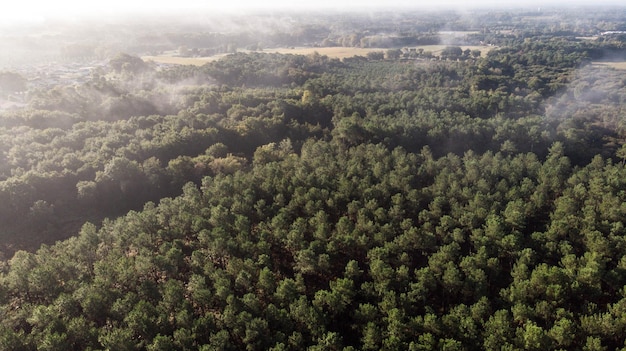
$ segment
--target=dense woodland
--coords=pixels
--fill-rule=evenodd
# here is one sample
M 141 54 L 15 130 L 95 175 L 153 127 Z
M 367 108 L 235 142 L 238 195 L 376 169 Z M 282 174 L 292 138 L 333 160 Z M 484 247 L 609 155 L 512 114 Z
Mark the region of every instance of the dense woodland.
M 202 66 L 158 67 L 130 54 L 118 54 L 85 83 L 32 90 L 18 73 L 0 73 L 0 94 L 7 97 L 18 92 L 26 96 L 27 107 L 0 113 L 0 234 L 4 258 L 0 263 L 0 350 L 610 350 L 626 348 L 626 72 L 591 63 L 626 57 L 624 38 L 619 35 L 585 38 L 589 16 L 575 23 L 585 29 L 547 24 L 501 34 L 484 30 L 479 35 L 495 37 L 502 46 L 480 56 L 451 47 L 443 57 L 410 58 L 390 52 L 341 60 L 319 55 L 300 56 L 242 52 Z M 599 29 L 620 29 L 625 19 L 610 17 Z

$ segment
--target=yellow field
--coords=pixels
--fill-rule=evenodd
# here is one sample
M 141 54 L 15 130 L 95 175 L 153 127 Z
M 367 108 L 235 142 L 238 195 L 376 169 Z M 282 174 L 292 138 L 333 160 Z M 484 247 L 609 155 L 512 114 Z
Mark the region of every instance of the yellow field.
M 329 57 L 341 59 L 356 56 L 366 56 L 369 52 L 384 51 L 389 50 L 385 48 L 363 48 L 341 47 L 298 47 L 294 48 L 275 48 L 262 50 L 266 53 L 292 54 L 299 55 L 308 55 L 316 52 Z M 192 58 L 172 56 L 172 54 L 165 54 L 157 56 L 142 56 L 143 61 L 151 61 L 159 63 L 187 65 L 195 65 L 200 66 L 208 62 L 218 60 L 228 54 L 222 54 L 206 57 L 196 57 Z M 444 45 L 424 45 L 410 48 L 422 49 L 437 55 L 448 46 Z M 496 47 L 482 46 L 460 46 L 464 50 L 468 49 L 473 50 L 480 50 L 483 56 Z
M 356 56 L 366 56 L 370 52 L 383 51 L 388 49 L 372 48 L 363 48 L 341 47 L 297 47 L 295 48 L 279 48 L 267 49 L 262 52 L 271 53 L 290 54 L 301 55 L 308 55 L 316 52 L 323 55 L 333 58 L 337 58 L 341 59 Z
M 602 66 L 609 67 L 620 70 L 626 70 L 626 61 L 608 62 L 602 62 L 596 61 L 591 63 L 595 66 Z
M 368 52 L 384 51 L 390 50 L 385 48 L 362 48 L 340 47 L 299 47 L 297 48 L 287 48 L 267 49 L 263 52 L 272 52 L 286 54 L 293 54 L 306 55 L 318 52 L 319 54 L 334 58 L 347 58 L 355 56 L 365 56 Z M 425 45 L 421 46 L 413 47 L 410 48 L 422 49 L 425 51 L 429 51 L 436 55 L 437 55 L 447 47 L 447 45 Z M 483 55 L 495 47 L 481 46 L 460 46 L 463 50 L 468 49 L 472 50 L 476 49 L 480 50 Z

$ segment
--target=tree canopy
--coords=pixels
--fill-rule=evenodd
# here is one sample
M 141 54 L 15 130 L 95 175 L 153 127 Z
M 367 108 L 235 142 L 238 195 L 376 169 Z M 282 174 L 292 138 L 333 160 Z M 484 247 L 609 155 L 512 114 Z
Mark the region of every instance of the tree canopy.
M 626 215 L 625 121 L 626 72 L 596 64 L 604 52 L 622 52 L 620 38 L 582 39 L 569 34 L 586 29 L 582 23 L 559 29 L 547 25 L 496 34 L 485 29 L 470 35 L 497 40 L 499 46 L 482 55 L 451 44 L 435 55 L 397 48 L 340 60 L 322 55 L 286 55 L 258 52 L 236 53 L 202 66 L 161 66 L 121 53 L 85 82 L 40 89 L 26 85 L 25 108 L 0 112 L 0 215 L 3 258 L 0 263 L 0 350 L 470 350 L 623 349 L 626 345 L 626 245 L 624 219 Z M 207 34 L 183 38 L 191 43 L 218 40 Z M 381 37 L 356 35 L 352 39 L 366 45 Z

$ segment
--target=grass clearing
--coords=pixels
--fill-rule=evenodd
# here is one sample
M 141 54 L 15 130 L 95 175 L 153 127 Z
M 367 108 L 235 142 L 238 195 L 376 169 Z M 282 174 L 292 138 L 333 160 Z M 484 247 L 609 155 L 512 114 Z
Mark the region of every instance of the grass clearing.
M 613 62 L 605 61 L 596 61 L 592 62 L 592 65 L 597 66 L 609 67 L 612 68 L 620 70 L 626 70 L 626 61 L 617 61 Z
M 356 56 L 365 56 L 371 52 L 384 51 L 388 49 L 376 48 L 365 48 L 343 47 L 298 47 L 294 48 L 273 48 L 264 50 L 263 52 L 284 54 L 307 55 L 312 54 L 316 52 L 323 55 L 333 58 L 337 58 L 341 59 Z
M 273 53 L 307 55 L 315 52 L 333 58 L 347 58 L 355 56 L 366 56 L 368 52 L 386 51 L 390 49 L 384 48 L 364 48 L 342 47 L 297 47 L 295 48 L 283 48 L 267 49 L 263 52 Z M 440 54 L 448 45 L 423 45 L 421 46 L 410 47 L 411 49 L 415 48 L 416 50 L 423 49 L 424 52 L 428 51 L 436 55 Z M 482 55 L 484 55 L 496 47 L 490 46 L 476 46 L 459 46 L 464 50 L 480 50 Z
M 355 56 L 366 56 L 368 53 L 380 51 L 384 52 L 390 49 L 385 48 L 365 48 L 343 47 L 296 47 L 292 48 L 276 48 L 266 49 L 261 52 L 270 53 L 290 54 L 299 55 L 309 55 L 315 53 L 333 58 L 343 59 Z M 164 53 L 166 54 L 155 56 L 143 56 L 142 59 L 147 62 L 149 61 L 166 64 L 193 65 L 200 66 L 212 61 L 218 60 L 229 54 L 222 54 L 205 57 L 183 57 L 177 56 L 173 53 Z M 439 55 L 448 45 L 424 45 L 409 48 L 413 49 L 427 51 L 435 55 Z M 494 46 L 459 46 L 464 50 L 480 50 L 483 57 L 486 53 L 495 48 Z M 240 52 L 247 52 L 243 50 Z

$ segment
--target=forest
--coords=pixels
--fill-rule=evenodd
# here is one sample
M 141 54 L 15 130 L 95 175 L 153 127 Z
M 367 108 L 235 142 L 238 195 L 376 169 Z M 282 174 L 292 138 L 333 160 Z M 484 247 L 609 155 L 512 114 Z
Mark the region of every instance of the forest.
M 201 66 L 163 65 L 143 61 L 137 53 L 116 53 L 83 81 L 39 88 L 19 70 L 0 71 L 0 100 L 18 102 L 21 106 L 0 109 L 0 350 L 626 350 L 626 71 L 609 65 L 626 59 L 626 15 L 622 12 L 559 12 L 560 24 L 553 22 L 554 14 L 488 13 L 468 19 L 454 19 L 453 29 L 473 31 L 462 40 L 497 44 L 485 53 L 466 52 L 453 43 L 439 55 L 423 55 L 391 41 L 377 53 L 343 59 L 314 54 L 304 56 L 267 53 L 260 50 L 234 53 Z M 351 22 L 344 17 L 329 34 L 311 30 L 314 40 L 338 41 L 336 33 L 367 33 L 369 27 L 386 28 L 391 20 Z M 396 28 L 413 38 L 433 37 L 433 19 L 410 26 L 406 13 Z M 173 39 L 171 46 L 187 45 Z

